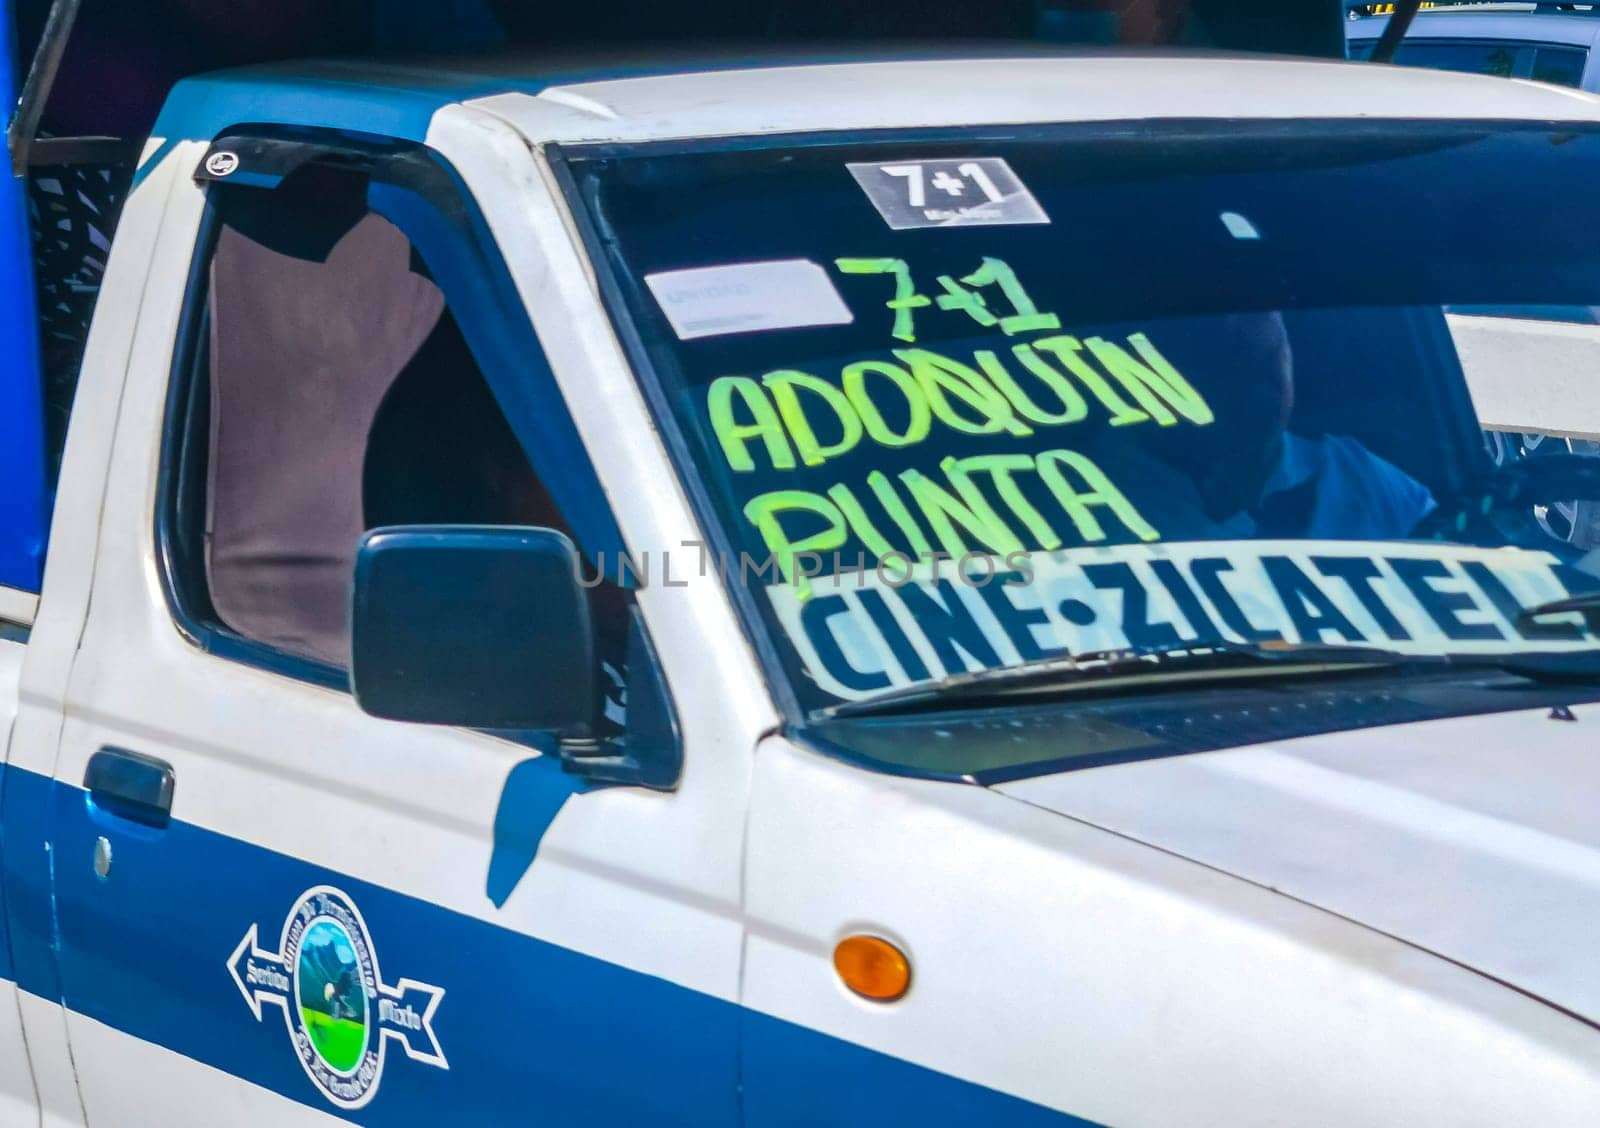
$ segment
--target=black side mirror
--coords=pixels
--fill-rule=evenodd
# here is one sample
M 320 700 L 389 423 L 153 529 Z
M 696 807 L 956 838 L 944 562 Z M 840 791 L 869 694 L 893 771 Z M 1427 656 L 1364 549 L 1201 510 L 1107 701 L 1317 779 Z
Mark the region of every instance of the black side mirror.
M 597 713 L 596 661 L 587 594 L 581 585 L 577 551 L 565 535 L 550 529 L 461 526 L 406 526 L 373 530 L 363 538 L 356 563 L 353 605 L 351 682 L 356 702 L 368 714 L 389 719 L 484 729 L 545 730 L 586 738 Z

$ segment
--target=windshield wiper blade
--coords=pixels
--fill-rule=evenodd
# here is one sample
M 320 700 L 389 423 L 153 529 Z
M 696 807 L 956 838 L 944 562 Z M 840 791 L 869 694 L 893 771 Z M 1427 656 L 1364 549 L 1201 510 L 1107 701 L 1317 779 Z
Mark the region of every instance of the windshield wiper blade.
M 1178 665 L 1186 671 L 1229 672 L 1242 668 L 1281 665 L 1286 673 L 1304 673 L 1304 667 L 1382 667 L 1410 663 L 1430 664 L 1445 661 L 1371 646 L 1309 643 L 1248 644 L 1217 640 L 1176 648 L 1160 647 L 1112 649 L 1049 657 L 1011 666 L 987 668 L 884 692 L 868 698 L 847 702 L 819 711 L 819 716 L 829 719 L 913 710 L 931 703 L 946 703 L 993 696 L 1055 683 L 1070 687 L 1086 681 L 1117 680 Z
M 1527 609 L 1518 614 L 1515 625 L 1520 629 L 1535 625 L 1537 620 L 1559 614 L 1576 612 L 1582 615 L 1590 632 L 1600 632 L 1600 590 L 1594 590 L 1547 602 Z

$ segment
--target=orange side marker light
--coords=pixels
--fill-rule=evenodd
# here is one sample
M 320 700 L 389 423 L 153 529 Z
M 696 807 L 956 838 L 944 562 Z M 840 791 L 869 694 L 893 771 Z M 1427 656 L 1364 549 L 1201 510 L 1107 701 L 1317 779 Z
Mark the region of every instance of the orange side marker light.
M 900 999 L 910 987 L 910 965 L 904 953 L 888 941 L 869 935 L 853 935 L 841 940 L 834 950 L 834 966 L 839 977 L 851 990 L 864 997 L 875 1001 L 890 1002 Z

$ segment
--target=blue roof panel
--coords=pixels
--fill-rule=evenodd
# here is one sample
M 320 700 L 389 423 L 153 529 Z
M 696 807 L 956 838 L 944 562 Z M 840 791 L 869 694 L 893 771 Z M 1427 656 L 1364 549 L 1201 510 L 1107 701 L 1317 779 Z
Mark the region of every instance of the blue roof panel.
M 424 140 L 431 118 L 440 108 L 463 100 L 517 90 L 536 92 L 546 84 L 417 68 L 383 68 L 333 63 L 301 63 L 292 68 L 254 68 L 223 72 L 185 80 L 175 87 L 157 122 L 153 135 L 169 140 L 209 140 L 233 126 L 245 123 L 295 125 L 357 131 L 416 141 Z

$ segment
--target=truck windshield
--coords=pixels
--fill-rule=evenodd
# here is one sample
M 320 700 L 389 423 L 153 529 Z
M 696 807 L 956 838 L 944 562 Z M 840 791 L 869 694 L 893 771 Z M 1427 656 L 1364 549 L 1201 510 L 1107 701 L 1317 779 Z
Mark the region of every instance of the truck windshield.
M 1486 454 L 1484 427 L 1531 431 L 1520 419 L 1479 419 L 1473 400 L 1593 432 L 1600 409 L 1600 230 L 1566 206 L 1600 178 L 1600 132 L 1584 125 L 1307 122 L 1161 123 L 835 140 L 567 151 L 565 156 L 619 322 L 713 538 L 707 556 L 682 546 L 650 546 L 725 575 L 805 711 L 1073 655 L 1231 647 L 1373 647 L 1391 657 L 1593 652 L 1596 641 L 1580 612 L 1529 619 L 1523 610 L 1600 589 L 1600 536 L 1587 499 L 1531 498 L 1495 486 L 1506 471 Z

